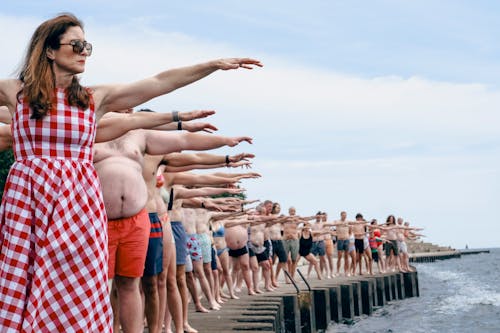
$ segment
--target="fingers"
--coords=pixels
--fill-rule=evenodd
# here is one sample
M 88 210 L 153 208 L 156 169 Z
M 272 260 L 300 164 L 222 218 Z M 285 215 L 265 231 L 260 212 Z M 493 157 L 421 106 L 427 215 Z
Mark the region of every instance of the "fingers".
M 239 143 L 240 142 L 245 141 L 250 144 L 252 144 L 253 139 L 249 137 L 242 137 L 238 138 Z
M 208 124 L 203 124 L 205 130 L 209 130 L 216 131 L 218 130 L 218 128 L 211 124 L 206 123 Z
M 199 111 L 194 111 L 195 117 L 198 118 L 204 118 L 212 115 L 216 113 L 215 112 L 214 110 L 197 110 Z
M 250 58 L 240 58 L 238 59 L 237 59 L 239 66 L 244 68 L 251 69 L 253 68 L 253 66 L 263 67 L 263 64 L 258 60 Z

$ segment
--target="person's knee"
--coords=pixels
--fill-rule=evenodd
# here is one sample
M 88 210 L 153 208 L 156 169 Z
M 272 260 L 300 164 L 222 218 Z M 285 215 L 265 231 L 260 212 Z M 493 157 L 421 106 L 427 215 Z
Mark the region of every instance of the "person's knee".
M 178 281 L 177 276 L 173 274 L 168 274 L 166 278 L 166 285 L 168 290 L 171 290 L 171 288 L 177 288 L 177 285 Z
M 163 271 L 163 272 L 159 274 L 157 278 L 158 288 L 165 288 L 166 286 L 167 279 L 167 275 L 166 271 Z
M 181 280 L 185 280 L 185 270 L 181 265 L 179 268 L 179 265 L 176 269 L 176 278 L 178 281 Z
M 142 278 L 142 283 L 145 295 L 146 293 L 146 295 L 150 294 L 149 295 L 157 293 L 158 289 L 158 276 L 146 276 Z
M 116 288 L 118 293 L 129 292 L 135 292 L 140 290 L 139 287 L 140 278 L 133 278 L 127 277 L 115 276 L 115 282 Z

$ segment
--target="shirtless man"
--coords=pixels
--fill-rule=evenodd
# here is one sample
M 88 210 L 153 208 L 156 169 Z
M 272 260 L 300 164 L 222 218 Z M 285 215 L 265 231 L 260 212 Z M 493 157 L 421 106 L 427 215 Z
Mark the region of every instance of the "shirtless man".
M 337 274 L 340 275 L 340 269 L 342 258 L 344 258 L 344 275 L 349 276 L 349 232 L 349 225 L 347 219 L 347 214 L 344 210 L 340 214 L 340 220 L 333 222 L 336 227 L 337 241 L 337 250 L 338 254 L 337 263 Z
M 311 251 L 311 255 L 319 257 L 319 263 L 320 271 L 324 272 L 326 268 L 326 260 L 325 256 L 326 254 L 325 243 L 324 241 L 325 237 L 324 233 L 320 233 L 324 230 L 324 224 L 322 218 L 322 212 L 317 212 L 315 222 L 311 224 L 311 232 L 313 239 L 313 245 Z M 308 270 L 308 277 L 309 277 L 311 270 L 314 265 L 310 264 Z
M 250 257 L 250 266 L 252 270 L 253 283 L 253 287 L 256 293 L 260 293 L 262 292 L 259 287 L 260 276 L 259 275 L 259 265 L 262 269 L 264 278 L 265 288 L 266 291 L 272 291 L 271 277 L 269 257 L 270 258 L 269 248 L 265 246 L 265 232 L 266 226 L 263 222 L 262 224 L 252 224 L 250 227 L 250 231 L 248 244 Z M 259 215 L 266 217 L 267 211 L 264 205 L 259 205 L 256 209 Z
M 291 277 L 294 278 L 297 263 L 299 246 L 298 225 L 301 221 L 297 219 L 295 220 L 290 220 L 289 222 L 283 223 L 283 243 L 284 247 L 288 260 L 287 267 Z M 289 217 L 296 218 L 296 210 L 293 206 L 288 209 Z
M 266 224 L 264 230 L 264 245 L 266 249 L 266 253 L 268 257 L 269 267 L 269 273 L 271 281 L 271 289 L 278 288 L 278 284 L 276 279 L 276 275 L 274 273 L 273 258 L 274 250 L 272 242 L 270 236 L 270 227 L 277 223 L 275 219 L 274 222 Z M 262 215 L 270 218 L 270 220 L 273 220 L 273 216 L 272 212 L 274 203 L 270 200 L 265 200 L 263 203 L 264 210 L 262 211 Z
M 366 227 L 368 223 L 364 220 L 362 214 L 358 213 L 355 221 L 351 223 L 352 225 L 352 229 L 355 239 L 356 258 L 356 262 L 354 265 L 358 264 L 359 271 L 359 275 L 363 275 L 362 270 L 362 258 L 365 254 L 367 257 L 367 268 L 371 274 L 371 251 L 369 246 L 365 246 L 367 242 L 365 242 L 366 234 Z M 355 268 L 353 271 L 355 272 Z M 368 253 L 365 252 L 368 251 Z
M 272 265 L 278 257 L 278 262 L 276 270 L 274 276 L 274 281 L 277 283 L 280 271 L 283 270 L 283 271 L 287 269 L 287 259 L 288 257 L 284 247 L 282 234 L 283 224 L 281 223 L 273 223 L 268 229 L 270 238 L 272 243 L 273 254 Z M 274 203 L 271 212 L 271 216 L 277 218 L 281 210 L 279 203 Z M 284 272 L 285 278 L 286 281 L 286 276 Z
M 255 295 L 256 293 L 253 286 L 250 269 L 249 254 L 247 245 L 248 241 L 248 227 L 250 222 L 247 215 L 242 217 L 222 220 L 225 229 L 225 233 L 224 237 L 228 248 L 228 254 L 232 259 L 232 280 L 236 281 L 237 274 L 240 270 L 247 289 L 248 295 Z
M 250 255 L 250 262 L 253 273 L 253 279 L 255 291 L 260 293 L 260 289 L 258 288 L 260 277 L 258 273 L 258 266 L 262 267 L 262 269 L 266 291 L 272 291 L 277 287 L 277 283 L 273 284 L 271 273 L 272 260 L 271 256 L 272 246 L 269 229 L 276 224 L 280 224 L 287 221 L 289 217 L 283 216 L 277 217 L 279 216 L 268 215 L 268 210 L 270 206 L 272 211 L 272 204 L 268 206 L 266 203 L 271 201 L 266 200 L 264 203 L 256 207 L 256 210 L 260 219 L 264 223 L 252 223 L 250 227 L 249 243 L 248 243 Z
M 148 191 L 146 183 L 143 177 L 144 157 L 146 153 L 157 155 L 186 149 L 203 150 L 228 145 L 233 146 L 244 140 L 251 141 L 247 137 L 233 138 L 192 133 L 173 133 L 151 130 L 134 130 L 112 141 L 95 145 L 94 163 L 102 185 L 105 208 L 109 219 L 108 223 L 109 247 L 109 273 L 110 279 L 114 277 L 119 299 L 119 316 L 124 332 L 139 332 L 142 328 L 142 308 L 139 287 L 140 278 L 144 273 L 144 264 L 147 252 L 151 225 L 146 207 L 148 199 Z M 156 306 L 157 300 L 150 301 L 146 301 L 149 329 L 151 333 L 158 329 L 158 318 L 159 312 Z M 147 275 L 151 273 L 159 273 L 154 266 L 151 271 L 146 271 L 146 279 L 155 275 Z M 156 179 L 156 168 L 152 168 L 150 173 L 153 183 Z
M 305 217 L 301 217 L 296 215 L 296 210 L 293 206 L 288 209 L 289 215 L 289 220 L 282 222 L 283 230 L 283 244 L 286 252 L 287 258 L 289 258 L 288 265 L 288 270 L 292 278 L 294 278 L 299 257 L 299 233 L 300 235 L 299 225 L 312 219 L 315 219 L 315 216 Z

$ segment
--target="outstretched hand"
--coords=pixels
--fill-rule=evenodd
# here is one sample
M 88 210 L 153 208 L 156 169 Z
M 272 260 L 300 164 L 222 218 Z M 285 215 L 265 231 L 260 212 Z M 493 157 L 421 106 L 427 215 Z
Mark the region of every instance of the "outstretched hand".
M 248 161 L 249 158 L 254 158 L 255 156 L 254 154 L 246 153 L 241 153 L 236 155 L 230 156 L 229 157 L 229 161 L 232 162 L 247 161 Z
M 259 178 L 262 176 L 258 173 L 254 172 L 247 172 L 249 173 L 244 173 L 246 174 L 241 175 L 240 179 L 251 178 L 251 179 L 255 178 Z
M 232 168 L 241 167 L 251 168 L 252 163 L 248 161 L 240 161 L 238 162 L 232 162 L 227 165 L 229 167 L 234 167 Z
M 250 144 L 254 143 L 252 141 L 253 139 L 249 137 L 245 137 L 246 136 L 242 137 L 235 137 L 231 138 L 230 142 L 229 142 L 228 146 L 232 147 L 238 145 L 240 142 L 245 141 Z
M 196 122 L 190 123 L 192 122 L 184 122 L 182 125 L 183 129 L 190 132 L 194 132 L 203 131 L 209 133 L 213 133 L 213 131 L 217 131 L 219 129 L 213 125 L 209 123 L 200 123 Z
M 213 110 L 193 110 L 195 111 L 191 111 L 187 114 L 189 114 L 189 120 L 191 120 L 205 118 L 214 114 L 215 114 L 215 111 Z
M 258 60 L 250 58 L 228 58 L 224 59 L 220 59 L 217 64 L 218 68 L 222 70 L 238 69 L 239 68 L 252 69 L 256 66 L 261 67 L 263 67 L 262 63 Z

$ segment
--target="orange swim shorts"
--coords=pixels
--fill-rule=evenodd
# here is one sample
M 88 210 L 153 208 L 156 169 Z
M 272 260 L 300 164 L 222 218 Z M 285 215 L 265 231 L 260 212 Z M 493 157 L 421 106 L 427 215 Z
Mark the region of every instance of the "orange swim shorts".
M 150 230 L 150 222 L 147 210 L 143 209 L 139 213 L 132 217 L 110 220 L 108 222 L 108 247 L 109 251 L 108 272 L 109 279 L 111 279 L 116 275 L 135 278 L 142 277 L 144 272 L 145 262 L 149 242 Z

